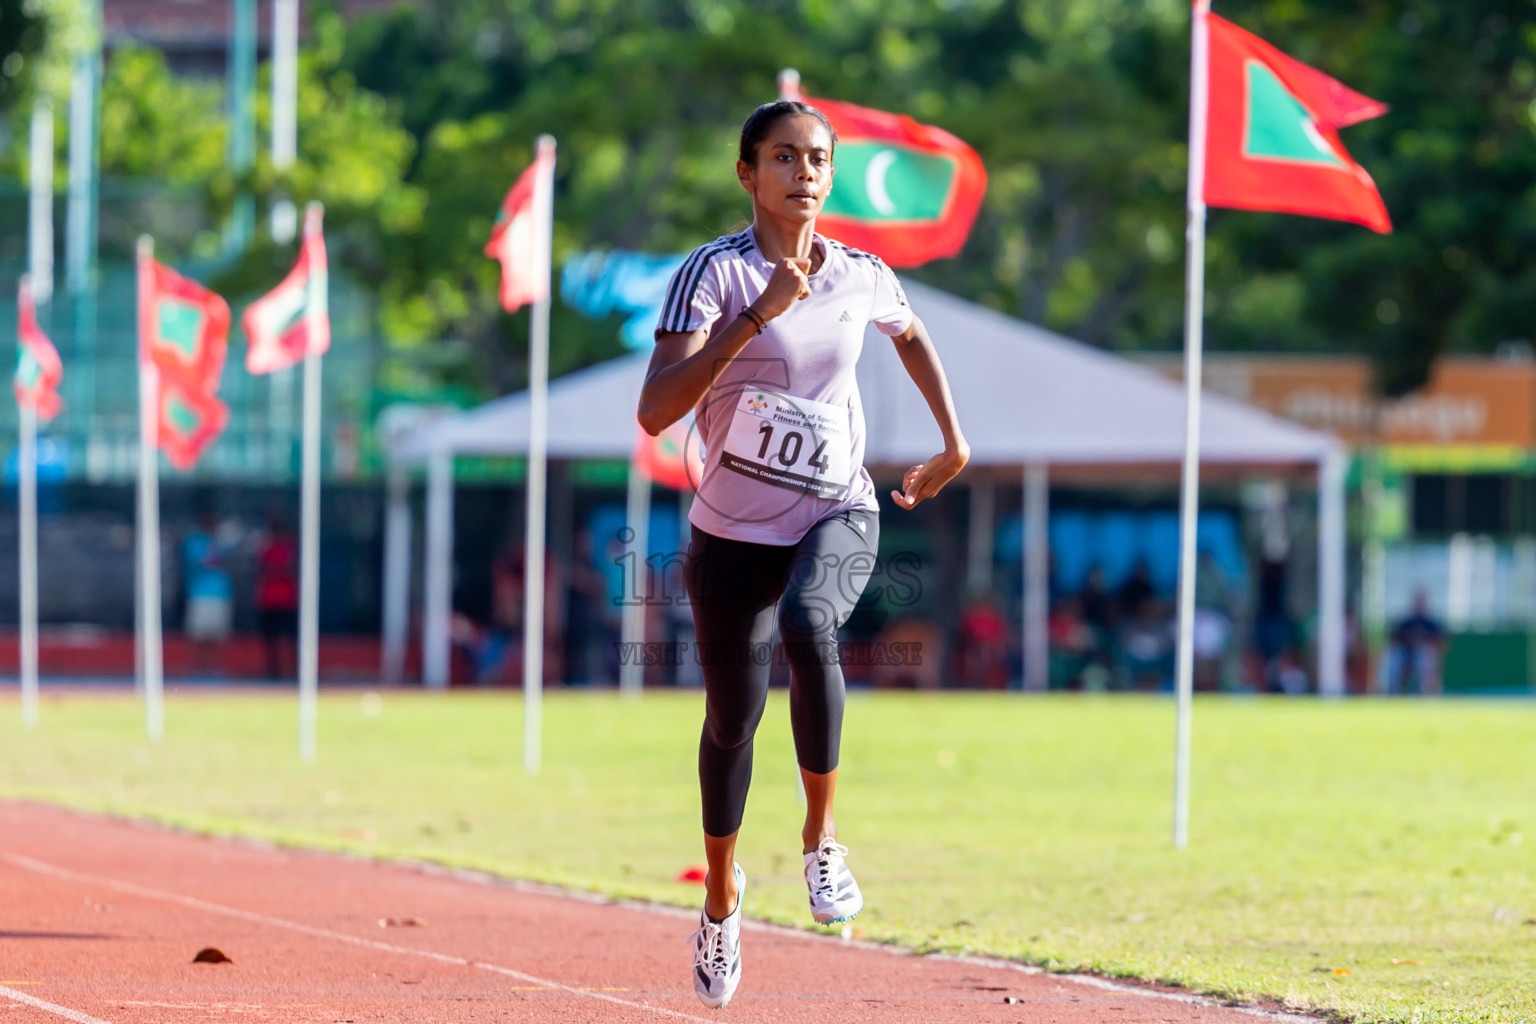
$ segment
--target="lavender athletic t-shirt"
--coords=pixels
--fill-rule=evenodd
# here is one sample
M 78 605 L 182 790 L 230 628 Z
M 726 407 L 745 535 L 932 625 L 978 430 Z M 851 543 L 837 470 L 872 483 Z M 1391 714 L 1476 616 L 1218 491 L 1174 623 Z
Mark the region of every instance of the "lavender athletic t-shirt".
M 795 545 L 818 521 L 854 507 L 878 511 L 873 484 L 863 465 L 865 425 L 855 374 L 867 323 L 892 336 L 904 333 L 914 316 L 894 273 L 878 258 L 817 234 L 812 243 L 824 254 L 821 267 L 807 278 L 812 292 L 757 334 L 720 374 L 694 411 L 705 464 L 688 519 L 701 530 L 725 538 L 771 545 Z M 762 294 L 773 270 L 750 229 L 697 248 L 672 277 L 657 332 L 721 331 Z

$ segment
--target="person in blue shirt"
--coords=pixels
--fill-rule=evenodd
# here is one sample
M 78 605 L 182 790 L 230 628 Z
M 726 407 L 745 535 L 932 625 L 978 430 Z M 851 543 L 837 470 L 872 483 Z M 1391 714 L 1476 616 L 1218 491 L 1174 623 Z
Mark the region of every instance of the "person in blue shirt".
M 192 647 L 192 668 L 199 673 L 216 672 L 222 668 L 220 650 L 230 631 L 232 614 L 232 587 L 227 564 L 228 552 L 218 538 L 218 520 L 213 513 L 204 513 L 198 526 L 188 533 L 183 543 L 183 560 L 186 607 L 184 631 Z

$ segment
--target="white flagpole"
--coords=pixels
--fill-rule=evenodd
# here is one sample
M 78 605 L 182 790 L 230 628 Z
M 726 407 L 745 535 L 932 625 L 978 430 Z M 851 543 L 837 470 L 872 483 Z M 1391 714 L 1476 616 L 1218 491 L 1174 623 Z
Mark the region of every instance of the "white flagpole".
M 299 748 L 302 761 L 313 761 L 317 753 L 318 629 L 318 577 L 320 533 L 321 355 L 310 350 L 305 356 L 302 401 L 301 525 L 299 672 Z M 306 211 L 305 236 L 322 230 L 323 210 L 319 203 L 311 203 Z M 318 326 L 317 319 L 328 314 L 310 294 L 306 307 L 312 337 Z M 310 267 L 310 283 L 316 280 L 317 269 Z
M 38 723 L 37 520 L 36 495 L 36 411 L 23 402 L 19 407 L 18 496 L 19 511 L 20 621 L 20 657 L 22 722 L 25 730 L 34 730 Z
M 280 172 L 290 169 L 296 160 L 297 114 L 297 62 L 299 15 L 299 0 L 274 0 L 271 63 L 272 108 L 271 119 L 271 158 L 274 169 Z M 292 201 L 284 196 L 273 203 L 271 214 L 271 231 L 274 243 L 285 244 L 293 239 L 297 227 L 297 212 Z
M 42 307 L 50 303 L 53 292 L 55 248 L 53 220 L 54 122 L 52 102 L 47 96 L 40 96 L 35 100 L 30 128 L 28 270 L 35 307 Z
M 20 672 L 22 723 L 26 730 L 36 729 L 38 722 L 37 530 L 36 508 L 36 411 L 24 405 L 19 406 L 18 510 L 19 520 Z M 42 310 L 52 299 L 55 250 L 53 224 L 54 123 L 51 99 L 43 96 L 35 100 L 30 130 L 28 276 L 21 286 L 29 292 L 37 319 L 42 320 Z
M 158 371 L 143 350 L 144 338 L 139 338 L 139 379 L 140 425 L 138 497 L 138 519 L 140 562 L 139 624 L 147 736 L 151 742 L 159 742 L 163 736 L 163 677 L 160 592 L 160 529 L 158 505 Z M 138 243 L 139 315 L 145 317 L 150 297 L 148 285 L 153 257 L 153 240 L 148 236 L 141 236 Z
M 777 85 L 780 99 L 797 101 L 801 99 L 801 76 L 796 68 L 784 68 L 777 75 Z
M 1180 550 L 1178 595 L 1177 710 L 1174 819 L 1173 837 L 1176 849 L 1187 847 L 1189 830 L 1195 585 L 1199 499 L 1199 471 L 1206 207 L 1203 197 L 1208 112 L 1209 44 L 1206 18 L 1210 0 L 1200 0 L 1193 11 L 1190 116 L 1187 193 L 1187 244 L 1185 346 L 1186 431 L 1180 495 Z
M 536 179 L 534 197 L 537 257 L 542 263 L 536 267 L 541 297 L 532 305 L 530 339 L 530 446 L 527 473 L 524 645 L 524 772 L 537 776 L 541 767 L 543 643 L 544 639 L 544 597 L 549 319 L 550 315 L 555 138 L 542 134 L 536 142 L 537 158 L 542 168 Z

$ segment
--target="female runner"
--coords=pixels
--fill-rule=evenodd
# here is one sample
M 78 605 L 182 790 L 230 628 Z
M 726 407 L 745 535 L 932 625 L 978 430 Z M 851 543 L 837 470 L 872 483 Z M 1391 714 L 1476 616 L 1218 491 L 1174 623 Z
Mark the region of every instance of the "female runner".
M 862 898 L 836 839 L 833 811 L 844 697 L 834 638 L 875 569 L 879 524 L 874 487 L 862 464 L 866 433 L 854 371 L 869 322 L 890 338 L 941 429 L 945 450 L 907 471 L 892 499 L 905 510 L 934 495 L 962 469 L 969 457 L 940 361 L 924 326 L 911 312 L 897 278 L 881 260 L 815 233 L 815 221 L 833 184 L 835 135 L 824 116 L 801 101 L 780 101 L 757 108 L 742 128 L 736 174 L 753 201 L 753 225 L 695 250 L 671 280 L 638 410 L 639 423 L 654 436 L 693 409 L 706 459 L 692 508 L 687 580 L 707 700 L 699 760 L 708 877 L 705 905 L 694 941 L 694 984 L 701 1001 L 714 1009 L 727 1006 L 741 977 L 740 928 L 745 879 L 733 856 L 751 775 L 753 736 L 765 706 L 774 622 L 791 669 L 790 716 L 807 806 L 802 845 L 812 915 L 823 925 L 847 920 L 862 910 Z

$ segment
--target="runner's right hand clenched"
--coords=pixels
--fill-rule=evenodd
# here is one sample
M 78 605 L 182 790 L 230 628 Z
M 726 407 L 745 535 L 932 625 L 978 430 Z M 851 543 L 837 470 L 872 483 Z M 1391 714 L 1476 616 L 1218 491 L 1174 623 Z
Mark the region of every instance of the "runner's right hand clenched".
M 771 320 L 784 313 L 796 302 L 809 296 L 811 292 L 807 277 L 810 266 L 810 258 L 784 258 L 777 263 L 763 292 L 751 305 L 764 320 Z

